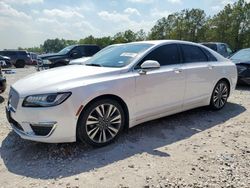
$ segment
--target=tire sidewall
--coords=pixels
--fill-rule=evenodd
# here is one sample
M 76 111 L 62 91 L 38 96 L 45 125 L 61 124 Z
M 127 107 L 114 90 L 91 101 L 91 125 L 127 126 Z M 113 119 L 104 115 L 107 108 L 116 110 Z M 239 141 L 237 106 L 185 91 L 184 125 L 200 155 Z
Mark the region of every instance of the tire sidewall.
M 221 80 L 218 82 L 217 83 L 214 88 L 211 96 L 210 103 L 210 107 L 214 110 L 219 110 L 223 108 L 226 104 L 229 96 L 229 86 L 227 82 L 223 80 Z M 222 107 L 219 108 L 215 106 L 217 105 L 215 105 L 213 99 L 215 91 L 215 90 L 219 84 L 220 84 L 223 83 L 227 86 L 228 91 L 228 95 L 225 103 Z
M 125 116 L 124 111 L 122 107 L 117 101 L 110 99 L 103 99 L 96 101 L 87 106 L 81 113 L 78 120 L 77 127 L 77 132 L 76 134 L 78 139 L 90 145 L 97 147 L 101 147 L 109 144 L 116 140 L 122 131 L 124 127 L 125 121 Z M 90 139 L 87 133 L 86 128 L 86 122 L 89 115 L 92 111 L 93 109 L 102 104 L 111 104 L 115 106 L 120 112 L 121 116 L 121 123 L 120 128 L 116 136 L 109 141 L 104 143 L 97 143 Z

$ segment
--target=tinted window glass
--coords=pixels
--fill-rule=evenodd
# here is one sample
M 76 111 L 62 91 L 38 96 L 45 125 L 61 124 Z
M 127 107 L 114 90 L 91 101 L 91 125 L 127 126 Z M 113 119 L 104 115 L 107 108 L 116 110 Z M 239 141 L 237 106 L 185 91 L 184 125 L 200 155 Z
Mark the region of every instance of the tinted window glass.
M 184 62 L 188 63 L 189 62 L 204 62 L 208 61 L 207 57 L 204 53 L 199 47 L 191 45 L 182 44 L 181 46 L 183 53 Z
M 211 49 L 215 51 L 217 51 L 217 45 L 216 44 L 208 43 L 202 43 L 202 45 L 204 45 Z
M 19 51 L 18 54 L 20 55 L 24 55 L 24 56 L 28 54 L 24 51 Z
M 174 64 L 178 64 L 179 63 L 179 59 L 178 48 L 176 44 L 168 44 L 170 45 L 166 45 L 159 47 L 148 54 L 141 62 L 142 63 L 147 60 L 154 60 L 159 62 L 161 66 Z
M 224 53 L 228 52 L 226 50 L 226 46 L 224 44 L 220 44 L 219 47 L 219 51 L 223 53 Z
M 207 50 L 203 48 L 202 49 L 204 53 L 205 53 L 208 58 L 209 61 L 219 61 L 214 57 L 215 56 L 211 54 L 213 53 L 211 53 Z

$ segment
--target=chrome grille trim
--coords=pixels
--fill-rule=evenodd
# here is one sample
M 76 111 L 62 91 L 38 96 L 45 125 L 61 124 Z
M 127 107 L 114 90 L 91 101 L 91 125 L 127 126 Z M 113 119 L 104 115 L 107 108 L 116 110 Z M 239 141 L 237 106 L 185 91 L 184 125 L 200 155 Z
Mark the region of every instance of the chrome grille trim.
M 8 102 L 11 106 L 12 108 L 17 109 L 18 104 L 19 100 L 19 96 L 18 92 L 11 87 L 10 89 Z

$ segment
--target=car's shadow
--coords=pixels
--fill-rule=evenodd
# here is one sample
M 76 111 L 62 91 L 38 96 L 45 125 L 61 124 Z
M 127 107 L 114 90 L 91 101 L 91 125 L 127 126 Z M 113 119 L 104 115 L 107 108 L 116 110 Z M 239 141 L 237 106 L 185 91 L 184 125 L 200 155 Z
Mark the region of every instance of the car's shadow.
M 168 153 L 157 150 L 157 148 L 167 146 L 175 142 L 185 139 L 226 121 L 242 113 L 246 110 L 243 106 L 229 102 L 224 109 L 220 111 L 210 111 L 205 108 L 200 108 L 160 119 L 143 124 L 131 129 L 126 133 L 122 134 L 120 138 L 114 143 L 108 146 L 101 148 L 93 148 L 80 143 L 66 144 L 45 144 L 22 140 L 15 133 L 11 132 L 9 134 L 3 141 L 0 150 L 1 156 L 7 169 L 11 172 L 20 175 L 28 177 L 44 179 L 49 179 L 61 177 L 66 177 L 78 174 L 102 167 L 144 152 L 161 157 L 169 157 Z

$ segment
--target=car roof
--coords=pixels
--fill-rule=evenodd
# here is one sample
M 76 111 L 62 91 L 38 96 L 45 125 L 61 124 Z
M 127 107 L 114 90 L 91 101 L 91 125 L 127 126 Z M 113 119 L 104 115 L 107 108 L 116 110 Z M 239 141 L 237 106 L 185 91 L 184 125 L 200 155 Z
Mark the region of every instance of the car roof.
M 227 43 L 219 42 L 202 42 L 199 44 L 217 44 L 215 45 L 220 44 L 225 44 Z
M 197 43 L 187 41 L 177 40 L 149 40 L 147 41 L 131 42 L 131 44 L 136 43 L 134 44 L 139 43 L 137 44 L 141 43 L 144 44 L 146 43 L 156 45 L 162 44 L 173 43 L 187 44 L 196 45 L 200 45 Z

